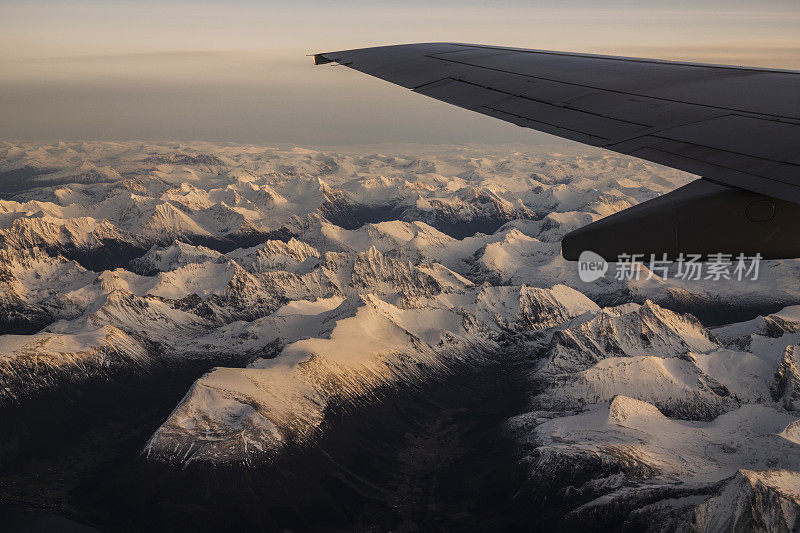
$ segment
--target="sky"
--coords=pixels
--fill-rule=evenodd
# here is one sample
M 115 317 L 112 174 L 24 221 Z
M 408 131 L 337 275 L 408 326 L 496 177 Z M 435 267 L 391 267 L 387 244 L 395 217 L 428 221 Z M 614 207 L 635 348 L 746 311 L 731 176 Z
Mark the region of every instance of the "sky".
M 234 0 L 226 2 L 174 0 L 145 1 L 0 0 L 0 140 L 48 142 L 79 140 L 209 141 L 327 146 L 386 143 L 458 144 L 470 143 L 552 143 L 554 138 L 438 102 L 343 67 L 314 66 L 308 54 L 369 46 L 415 42 L 450 41 L 644 57 L 800 69 L 800 0 L 683 0 L 661 1 L 517 0 L 493 1 L 406 0 L 401 2 L 296 0 L 292 2 Z

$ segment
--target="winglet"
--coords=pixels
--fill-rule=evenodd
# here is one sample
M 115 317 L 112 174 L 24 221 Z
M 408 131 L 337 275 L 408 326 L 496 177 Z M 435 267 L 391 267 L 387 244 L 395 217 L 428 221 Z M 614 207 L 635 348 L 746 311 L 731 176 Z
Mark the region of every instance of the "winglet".
M 315 65 L 319 65 L 331 63 L 335 61 L 335 60 L 327 58 L 324 54 L 314 54 L 313 56 Z

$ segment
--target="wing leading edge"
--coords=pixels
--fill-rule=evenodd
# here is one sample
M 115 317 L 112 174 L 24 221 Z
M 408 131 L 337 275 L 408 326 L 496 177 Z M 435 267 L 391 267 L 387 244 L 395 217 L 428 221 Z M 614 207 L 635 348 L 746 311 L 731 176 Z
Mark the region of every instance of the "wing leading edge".
M 800 244 L 794 237 L 794 227 L 783 226 L 800 216 L 800 142 L 800 72 L 782 70 L 700 64 L 451 43 L 429 43 L 368 48 L 314 55 L 316 64 L 338 63 L 402 86 L 421 94 L 525 127 L 697 174 L 719 185 L 679 194 L 671 193 L 651 209 L 676 211 L 675 197 L 684 208 L 696 201 L 698 210 L 709 203 L 709 193 L 717 199 L 718 215 L 727 217 L 729 224 L 697 229 L 710 237 L 704 241 L 682 239 L 655 246 L 660 250 L 706 253 L 752 250 L 762 244 L 757 235 L 773 236 L 761 255 L 776 257 L 800 257 Z M 602 220 L 565 237 L 562 248 L 565 257 L 574 260 L 577 243 L 612 230 Z M 782 214 L 764 220 L 748 215 L 749 204 L 764 199 L 771 203 L 770 212 Z M 610 260 L 619 252 L 634 253 L 624 239 L 607 239 L 608 248 L 596 251 Z M 627 210 L 614 216 L 619 224 L 636 223 Z M 731 239 L 712 238 L 711 233 L 726 230 Z M 730 243 L 727 249 L 711 250 L 722 241 Z M 733 200 L 727 188 L 739 190 L 738 200 Z

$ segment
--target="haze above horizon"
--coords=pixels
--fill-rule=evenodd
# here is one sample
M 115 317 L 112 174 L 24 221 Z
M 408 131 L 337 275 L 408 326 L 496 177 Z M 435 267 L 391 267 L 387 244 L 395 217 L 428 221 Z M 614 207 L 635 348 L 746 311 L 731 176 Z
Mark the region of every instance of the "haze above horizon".
M 307 53 L 410 42 L 451 41 L 732 64 L 800 69 L 800 3 L 788 0 L 754 2 L 703 0 L 670 3 L 621 1 L 599 4 L 587 1 L 504 1 L 488 6 L 476 1 L 349 2 L 335 6 L 311 0 L 290 3 L 240 1 L 224 4 L 178 0 L 158 2 L 45 1 L 0 3 L 0 140 L 171 140 L 262 143 L 275 142 L 333 146 L 372 143 L 553 143 L 555 138 L 451 107 L 341 67 L 314 67 Z

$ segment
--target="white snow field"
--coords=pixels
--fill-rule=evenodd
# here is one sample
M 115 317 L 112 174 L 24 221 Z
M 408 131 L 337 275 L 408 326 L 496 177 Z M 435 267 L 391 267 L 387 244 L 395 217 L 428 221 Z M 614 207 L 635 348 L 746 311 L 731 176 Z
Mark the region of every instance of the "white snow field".
M 148 459 L 173 463 L 252 464 L 278 454 L 287 442 L 309 438 L 322 429 L 329 405 L 379 401 L 380 389 L 445 377 L 455 365 L 510 356 L 502 347 L 512 342 L 528 361 L 526 376 L 535 392 L 506 426 L 521 448 L 520 462 L 534 480 L 579 502 L 570 513 L 578 518 L 621 507 L 665 524 L 664 529 L 793 531 L 800 527 L 800 261 L 762 261 L 758 280 L 682 280 L 643 273 L 641 279 L 616 280 L 612 273 L 593 283 L 580 282 L 576 266 L 560 257 L 560 238 L 568 231 L 687 183 L 692 176 L 630 158 L 594 152 L 586 155 L 504 147 L 419 147 L 400 153 L 341 152 L 209 143 L 0 143 L 0 405 L 23 405 L 41 392 L 163 362 L 214 360 L 222 364 L 199 378 L 143 448 Z M 564 476 L 580 481 L 564 487 Z

